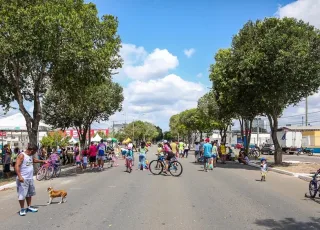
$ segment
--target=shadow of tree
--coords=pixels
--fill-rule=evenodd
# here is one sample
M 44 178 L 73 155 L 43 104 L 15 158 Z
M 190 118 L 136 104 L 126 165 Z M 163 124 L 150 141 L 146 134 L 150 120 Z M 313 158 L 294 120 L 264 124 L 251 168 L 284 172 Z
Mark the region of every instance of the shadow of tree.
M 295 229 L 299 230 L 316 229 L 320 229 L 320 218 L 316 218 L 312 217 L 309 219 L 311 220 L 306 222 L 298 221 L 293 218 L 286 218 L 282 220 L 267 219 L 261 220 L 257 220 L 255 223 L 256 225 L 266 227 L 267 229 L 274 230 L 295 230 Z

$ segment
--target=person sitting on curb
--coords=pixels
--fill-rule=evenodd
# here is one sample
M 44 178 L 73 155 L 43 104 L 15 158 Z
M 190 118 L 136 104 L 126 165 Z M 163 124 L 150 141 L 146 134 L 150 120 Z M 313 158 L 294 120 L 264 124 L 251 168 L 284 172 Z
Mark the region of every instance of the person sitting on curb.
M 248 164 L 248 162 L 246 158 L 249 158 L 246 156 L 245 155 L 243 150 L 240 150 L 238 158 L 239 163 L 242 163 L 246 165 Z

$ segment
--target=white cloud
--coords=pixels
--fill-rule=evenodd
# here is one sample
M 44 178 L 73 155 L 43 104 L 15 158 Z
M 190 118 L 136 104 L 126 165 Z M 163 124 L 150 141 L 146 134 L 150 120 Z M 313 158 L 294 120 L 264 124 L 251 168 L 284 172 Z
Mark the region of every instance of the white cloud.
M 320 22 L 319 18 L 320 12 L 320 0 L 298 0 L 296 1 L 288 4 L 284 6 L 280 6 L 278 10 L 277 14 L 280 18 L 287 17 L 293 17 L 298 19 L 302 19 L 303 21 L 308 22 L 318 28 L 320 28 Z
M 191 49 L 186 49 L 184 50 L 184 54 L 189 58 L 191 58 L 195 52 L 196 50 L 193 48 L 189 48 Z
M 144 80 L 155 79 L 163 76 L 167 74 L 169 70 L 175 69 L 179 64 L 178 58 L 172 54 L 166 49 L 162 49 L 156 48 L 152 53 L 148 54 L 143 47 L 137 47 L 134 45 L 128 44 L 124 44 L 121 50 L 121 54 L 124 60 L 124 65 L 122 70 L 125 75 L 130 78 L 136 80 Z
M 198 73 L 196 76 L 198 78 L 200 78 L 204 75 L 202 73 Z
M 200 83 L 197 83 L 185 80 L 178 76 L 173 74 L 171 74 L 159 79 L 154 79 L 147 81 L 134 81 L 128 84 L 128 86 L 124 88 L 124 96 L 125 98 L 123 106 L 123 111 L 112 116 L 109 120 L 114 120 L 120 123 L 125 121 L 125 114 L 126 112 L 127 122 L 137 119 L 148 121 L 160 126 L 165 129 L 168 129 L 169 120 L 171 116 L 187 109 L 193 108 L 197 106 L 197 101 L 206 91 L 205 86 Z

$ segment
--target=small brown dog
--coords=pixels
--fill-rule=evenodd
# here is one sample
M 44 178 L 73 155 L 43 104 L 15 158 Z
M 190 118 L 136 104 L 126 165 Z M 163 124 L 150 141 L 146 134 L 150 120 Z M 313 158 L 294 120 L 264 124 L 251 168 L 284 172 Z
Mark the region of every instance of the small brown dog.
M 53 190 L 53 188 L 48 186 L 47 191 L 49 194 L 49 200 L 48 204 L 51 204 L 53 199 L 54 198 L 61 197 L 61 200 L 59 204 L 66 202 L 66 200 L 67 192 L 64 190 Z

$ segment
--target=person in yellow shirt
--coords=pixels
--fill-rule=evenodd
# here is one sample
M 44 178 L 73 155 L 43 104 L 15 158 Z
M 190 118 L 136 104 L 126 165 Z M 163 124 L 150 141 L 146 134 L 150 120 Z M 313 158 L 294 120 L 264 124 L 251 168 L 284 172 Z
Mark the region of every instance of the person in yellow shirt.
M 227 155 L 225 143 L 222 142 L 220 146 L 222 164 L 226 164 L 226 163 L 225 160 L 226 162 L 226 157 Z
M 175 140 L 172 140 L 171 144 L 170 144 L 172 151 L 172 153 L 174 153 L 178 159 L 179 156 L 179 153 L 178 146 Z

